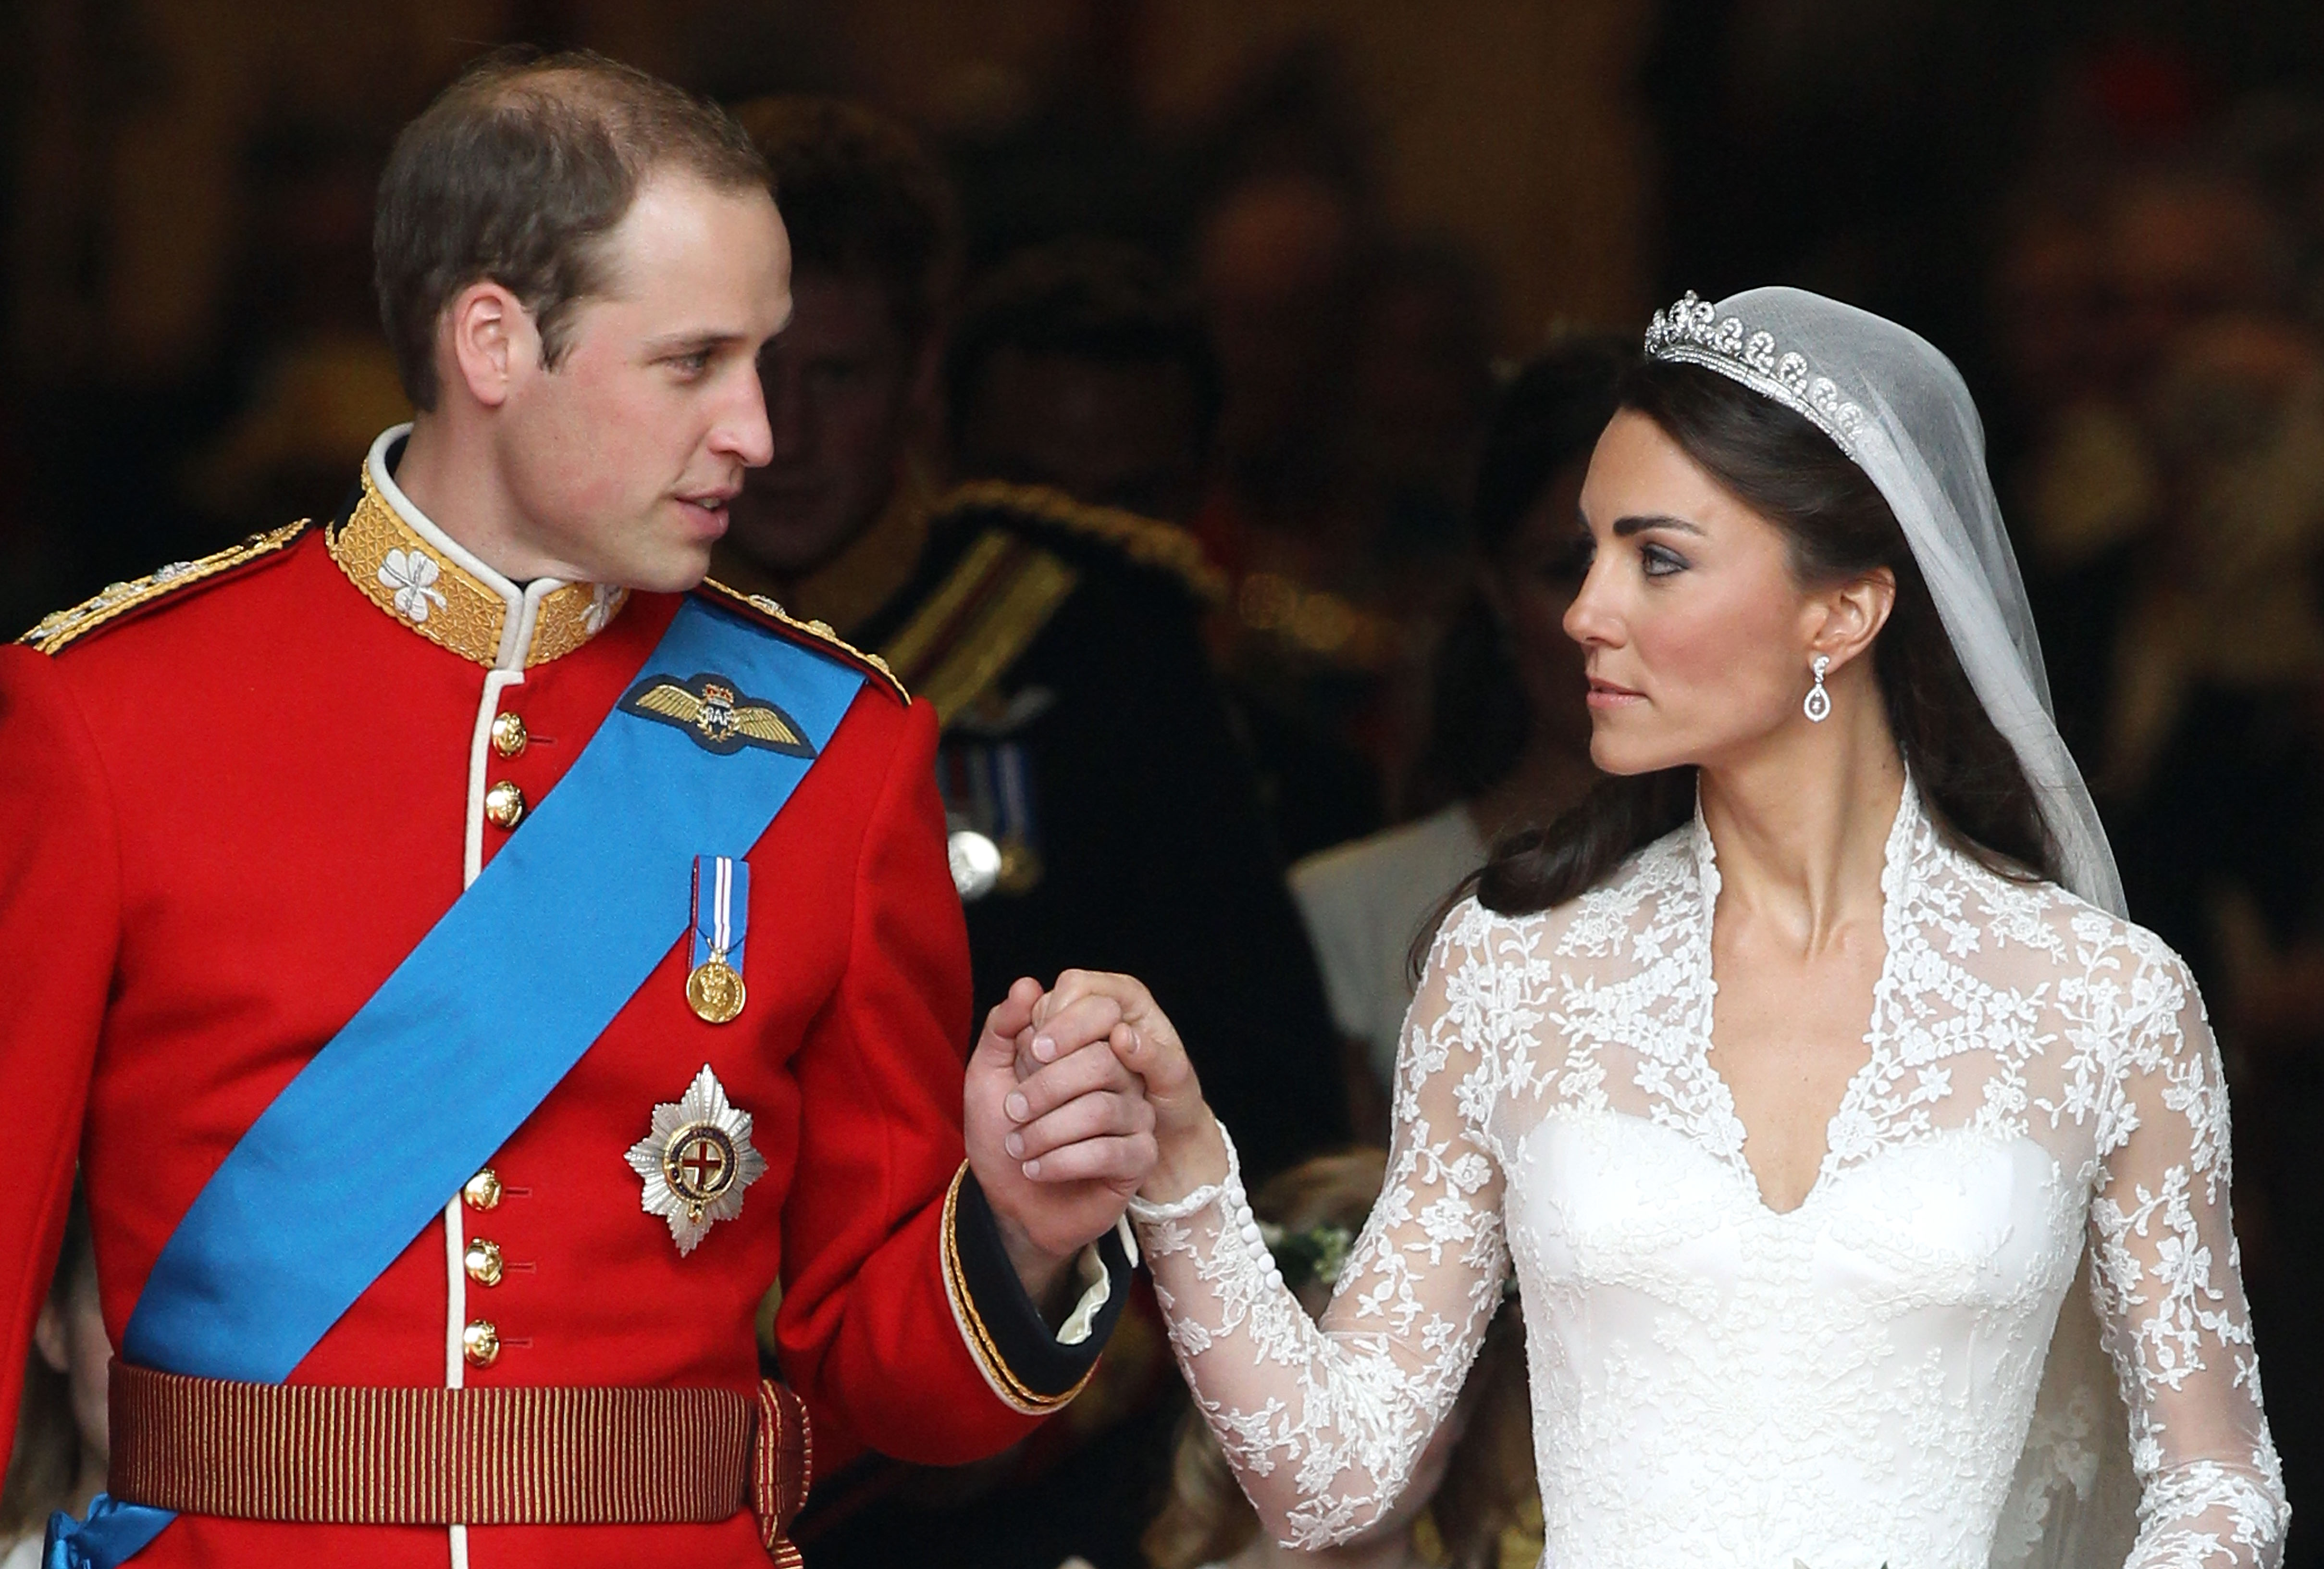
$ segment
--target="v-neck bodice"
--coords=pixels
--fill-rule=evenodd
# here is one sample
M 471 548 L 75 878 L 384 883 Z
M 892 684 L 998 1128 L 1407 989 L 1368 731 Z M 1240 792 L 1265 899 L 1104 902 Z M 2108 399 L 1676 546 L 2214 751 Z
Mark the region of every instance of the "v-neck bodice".
M 1264 1518 L 1306 1545 L 1342 1538 L 1395 1496 L 1428 1432 L 1449 1407 L 1512 1269 L 1524 1303 L 1549 1561 L 1565 1566 L 1811 1564 L 1816 1569 L 1969 1569 L 2022 1561 L 2026 1544 L 2069 1511 L 2050 1485 L 2089 1488 L 2103 1412 L 2078 1406 L 2052 1420 L 2036 1398 L 2084 1248 L 2149 1509 L 2135 1564 L 2267 1564 L 2280 1550 L 2282 1509 L 2228 1226 L 2225 1089 L 2200 1000 L 2181 964 L 2153 937 L 2049 885 L 2006 881 L 1945 843 L 1907 786 L 1886 844 L 1882 959 L 1858 1067 L 1839 1103 L 1818 1178 L 1796 1210 L 1768 1208 L 1744 1156 L 1745 1129 L 1711 1055 L 1717 862 L 1701 819 L 1643 850 L 1606 883 L 1556 910 L 1505 918 L 1468 901 L 1446 919 L 1402 1040 L 1389 1178 L 1320 1331 L 1277 1286 L 1234 1184 L 1146 1220 L 1147 1246 L 1182 1363 Z
M 1825 1185 L 1835 1166 L 1838 1146 L 1835 1131 L 1877 1078 L 1882 1066 L 1881 1043 L 1895 1037 L 1882 1019 L 1883 1005 L 1895 996 L 1895 965 L 1910 933 L 1895 918 L 1903 907 L 1901 894 L 1921 819 L 1914 790 L 1907 779 L 1884 841 L 1880 878 L 1882 956 L 1868 1001 L 1868 1023 L 1859 1039 L 1868 1054 L 1845 1082 L 1839 1105 L 1826 1122 L 1817 1172 L 1796 1209 Z M 1722 885 L 1712 836 L 1699 805 L 1689 834 L 1699 887 L 1700 918 L 1690 935 L 1702 982 L 1702 1010 L 1693 1045 L 1701 1059 L 1700 1080 L 1711 1104 L 1710 1115 L 1730 1125 L 1720 1139 L 1721 1148 L 1732 1147 L 1732 1163 L 1754 1198 L 1775 1212 L 1748 1157 L 1749 1130 L 1743 1121 L 1730 1084 L 1716 1060 L 1718 998 L 1715 955 L 1717 909 Z

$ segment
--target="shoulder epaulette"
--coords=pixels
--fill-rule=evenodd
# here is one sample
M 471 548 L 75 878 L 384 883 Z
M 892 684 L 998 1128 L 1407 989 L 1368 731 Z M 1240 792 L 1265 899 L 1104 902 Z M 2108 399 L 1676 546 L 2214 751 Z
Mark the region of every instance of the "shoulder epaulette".
M 1229 594 L 1228 579 L 1208 558 L 1197 538 L 1183 527 L 1119 509 L 1087 504 L 1048 486 L 981 479 L 958 485 L 942 497 L 934 512 L 938 518 L 976 512 L 1012 512 L 1111 544 L 1133 560 L 1176 575 L 1202 601 L 1222 603 Z
M 112 585 L 81 604 L 50 614 L 16 641 L 51 656 L 83 637 L 198 584 L 210 581 L 286 549 L 311 525 L 304 520 L 282 528 L 255 535 L 242 543 L 194 560 L 171 564 L 144 577 Z
M 881 656 L 861 650 L 841 638 L 829 623 L 820 621 L 803 621 L 790 615 L 777 601 L 763 595 L 747 594 L 711 578 L 705 578 L 697 591 L 724 607 L 746 612 L 761 623 L 795 641 L 805 642 L 876 676 L 900 700 L 908 706 L 911 695 Z

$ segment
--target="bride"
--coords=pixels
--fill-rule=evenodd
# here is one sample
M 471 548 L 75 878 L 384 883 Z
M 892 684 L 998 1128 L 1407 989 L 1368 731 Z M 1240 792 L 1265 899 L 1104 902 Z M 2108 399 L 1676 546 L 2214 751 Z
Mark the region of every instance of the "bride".
M 1972 1569 L 1992 1564 L 2275 1565 L 2288 1520 L 2230 1230 L 2226 1090 L 2200 997 L 2179 958 L 2123 917 L 2118 881 L 2089 798 L 2051 721 L 2041 660 L 1965 386 L 1941 354 L 1895 324 L 1808 293 L 1771 288 L 1661 312 L 1591 463 L 1580 512 L 1594 557 L 1565 624 L 1587 654 L 1595 761 L 1615 778 L 1576 812 L 1502 850 L 1440 926 L 1401 1038 L 1389 1177 L 1319 1326 L 1284 1288 L 1250 1213 L 1229 1136 L 1210 1114 L 1169 1020 L 1130 978 L 1072 972 L 1027 1016 L 1013 1140 L 1029 1169 L 1079 1131 L 1050 1115 L 1073 1048 L 1102 1037 L 1148 1086 L 1161 1159 L 1132 1207 L 1184 1372 L 1264 1521 L 1296 1546 L 1343 1541 L 1389 1508 L 1455 1397 L 1512 1269 L 1524 1307 L 1549 1564 Z

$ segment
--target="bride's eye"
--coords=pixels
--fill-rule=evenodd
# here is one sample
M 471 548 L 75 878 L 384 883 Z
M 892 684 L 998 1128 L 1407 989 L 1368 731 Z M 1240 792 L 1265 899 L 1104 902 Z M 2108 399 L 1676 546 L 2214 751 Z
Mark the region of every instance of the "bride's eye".
M 1651 542 L 1641 544 L 1640 552 L 1644 574 L 1649 577 L 1668 577 L 1686 568 L 1689 564 L 1684 558 L 1667 547 Z

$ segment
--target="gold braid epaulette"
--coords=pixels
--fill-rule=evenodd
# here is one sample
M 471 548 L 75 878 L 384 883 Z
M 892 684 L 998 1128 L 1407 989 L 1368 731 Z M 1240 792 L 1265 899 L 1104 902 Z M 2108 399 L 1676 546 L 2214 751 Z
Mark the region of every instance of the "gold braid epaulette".
M 16 641 L 51 656 L 74 641 L 134 611 L 289 546 L 310 526 L 307 519 L 285 527 L 255 535 L 244 542 L 198 559 L 171 564 L 141 579 L 115 583 L 78 605 L 49 615 Z
M 908 706 L 911 700 L 908 690 L 881 655 L 860 649 L 840 637 L 828 622 L 803 621 L 789 614 L 778 602 L 765 595 L 748 594 L 711 578 L 704 578 L 699 590 L 717 599 L 741 606 L 828 647 L 855 662 L 876 671 Z
M 1086 504 L 1052 487 L 991 480 L 967 482 L 945 494 L 933 512 L 937 518 L 965 511 L 991 510 L 1019 513 L 1114 544 L 1135 561 L 1169 571 L 1183 579 L 1198 598 L 1212 604 L 1222 602 L 1231 592 L 1227 577 L 1208 558 L 1196 536 L 1180 526 L 1120 509 Z

